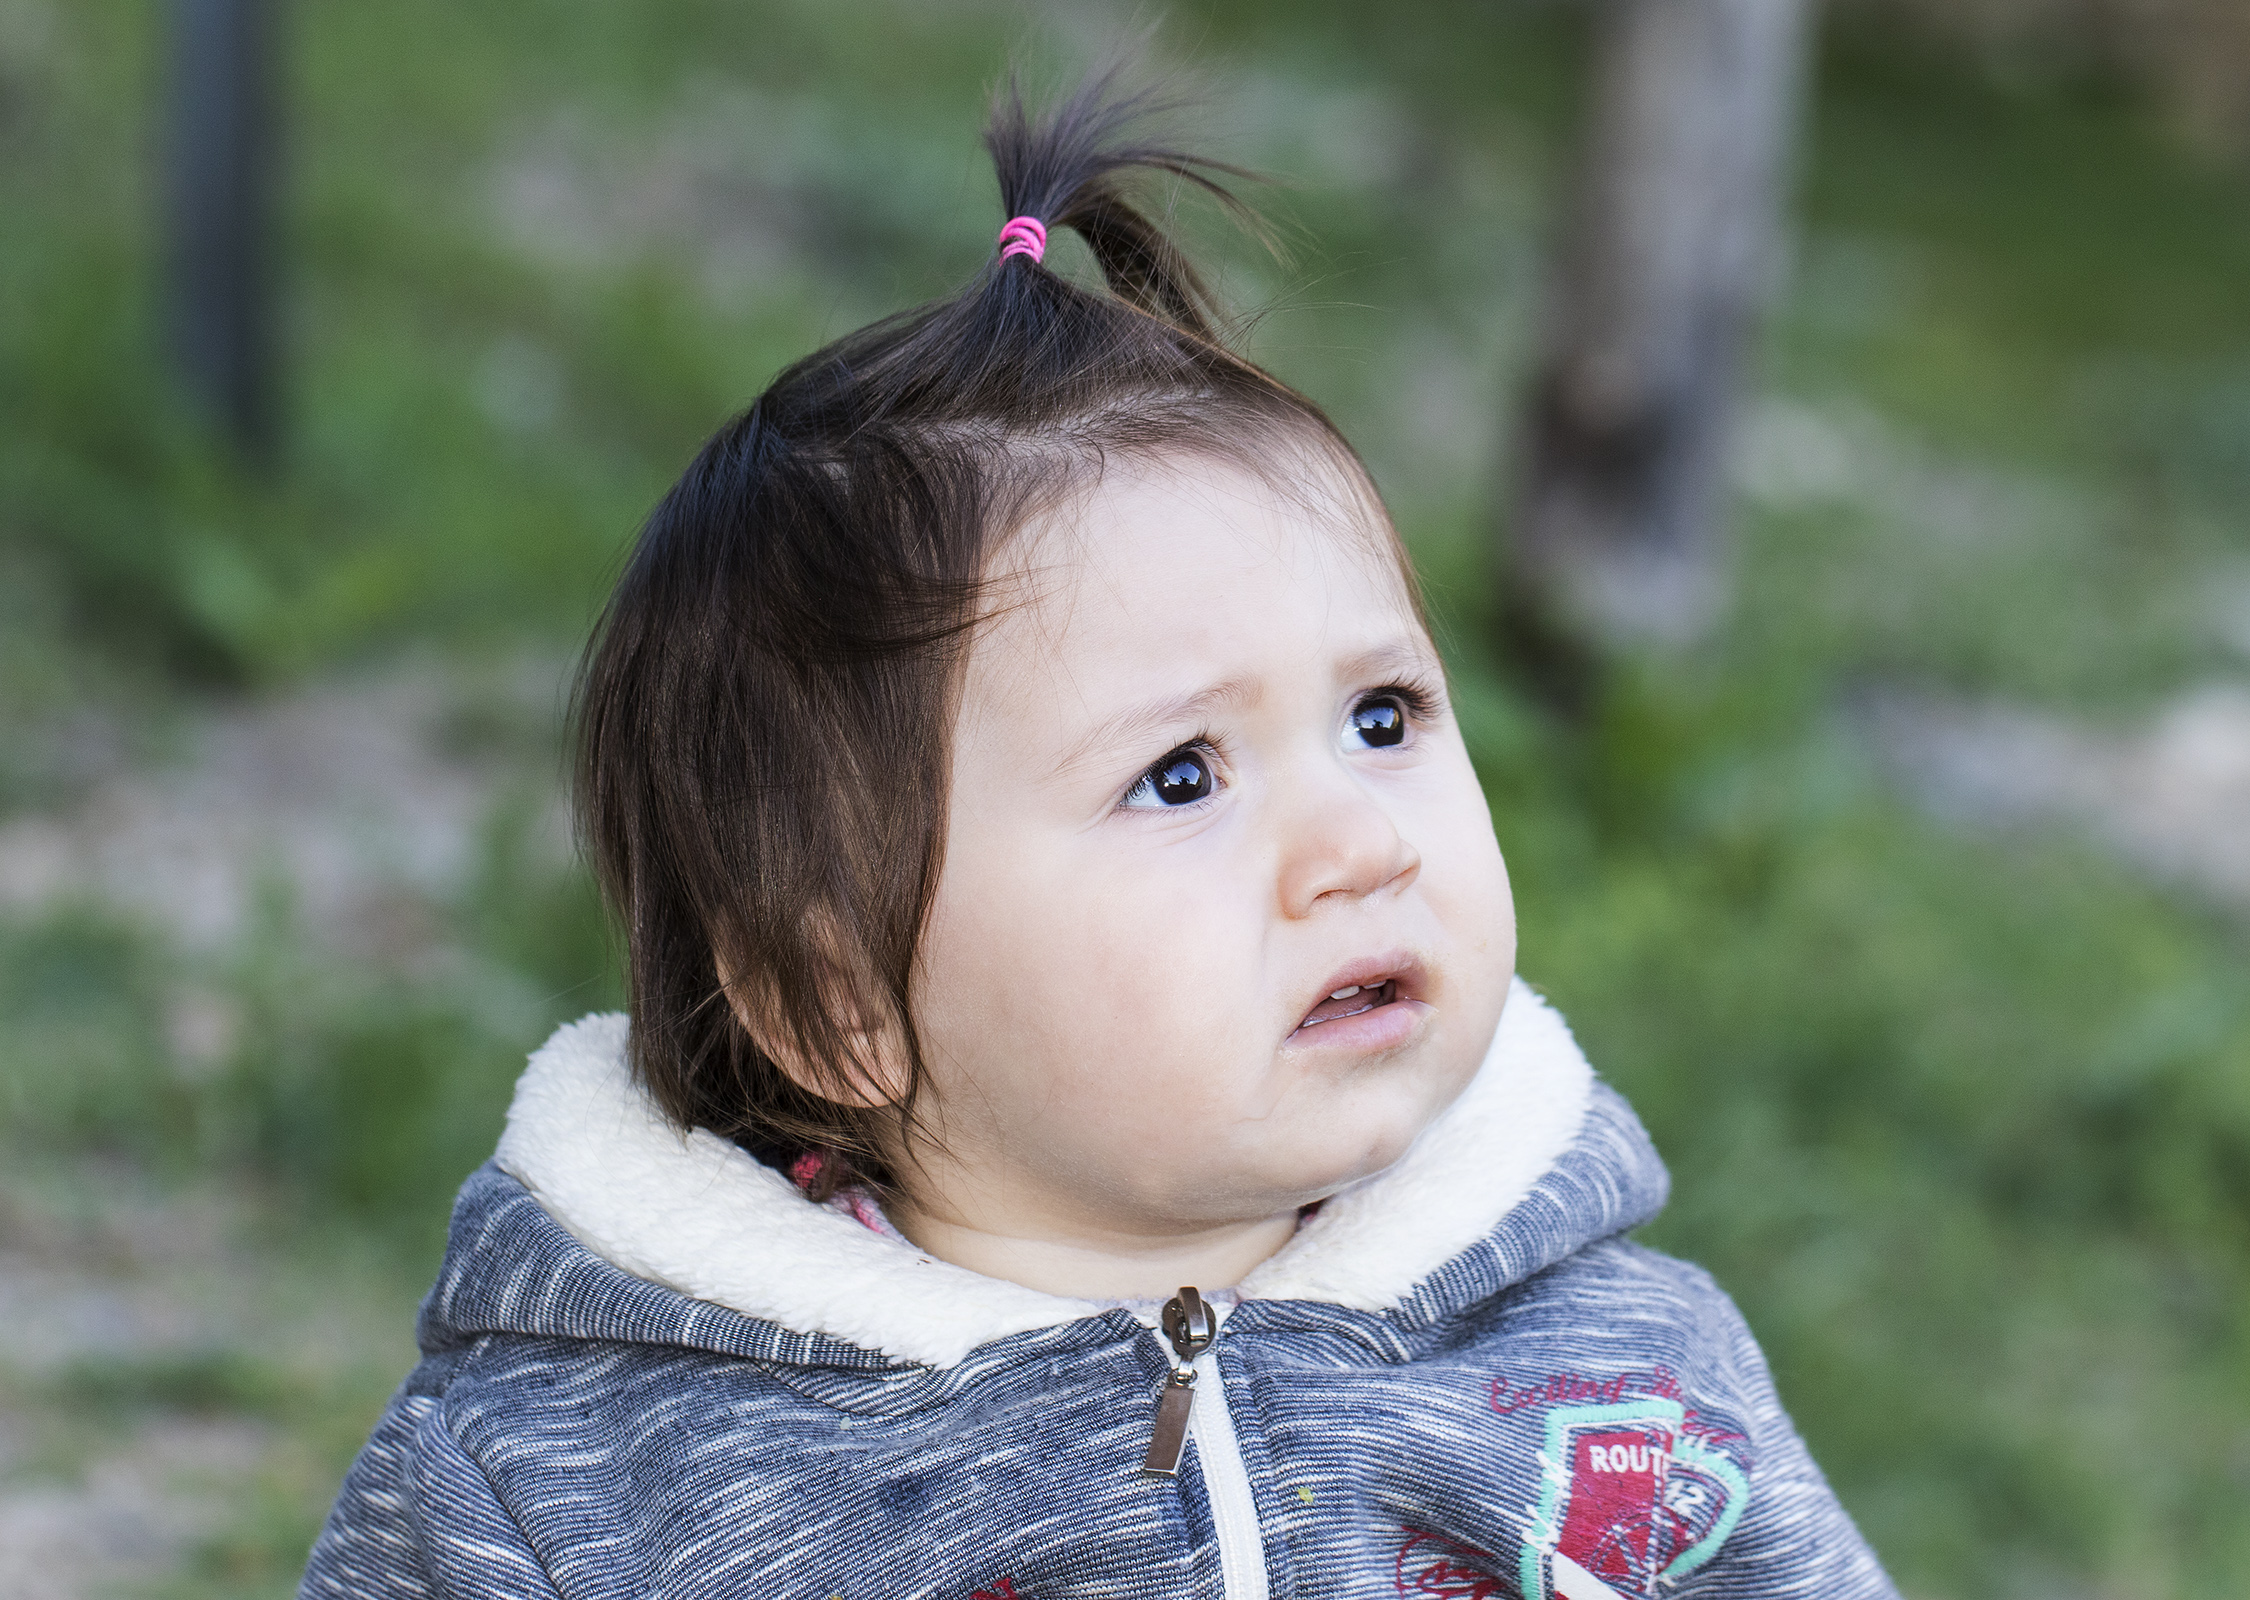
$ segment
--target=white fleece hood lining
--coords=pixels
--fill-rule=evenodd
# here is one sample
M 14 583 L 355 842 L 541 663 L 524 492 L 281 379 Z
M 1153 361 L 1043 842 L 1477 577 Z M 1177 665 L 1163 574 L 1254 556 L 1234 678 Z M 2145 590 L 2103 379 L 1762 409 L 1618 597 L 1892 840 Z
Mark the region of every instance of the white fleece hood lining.
M 517 1088 L 495 1159 L 586 1247 L 628 1273 L 800 1332 L 825 1334 L 903 1360 L 950 1368 L 979 1346 L 1009 1335 L 1102 1313 L 1102 1304 L 1055 1296 L 944 1263 L 805 1199 L 786 1177 L 707 1129 L 680 1135 L 632 1080 L 626 1058 L 627 1018 L 605 1013 L 563 1026 L 532 1056 Z M 1581 1129 L 1593 1075 L 1559 1015 L 1518 979 L 1484 1062 L 1467 1088 L 1392 1167 L 1331 1197 L 1282 1249 L 1239 1285 L 1242 1298 L 1315 1300 L 1373 1312 L 1396 1306 L 1443 1264 L 1484 1238 L 1553 1166 Z

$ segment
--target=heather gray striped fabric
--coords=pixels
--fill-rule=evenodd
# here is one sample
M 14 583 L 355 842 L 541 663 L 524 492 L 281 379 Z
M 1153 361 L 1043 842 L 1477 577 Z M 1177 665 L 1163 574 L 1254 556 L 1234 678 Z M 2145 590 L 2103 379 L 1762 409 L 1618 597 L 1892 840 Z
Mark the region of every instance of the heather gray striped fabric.
M 401 1388 L 349 1476 L 303 1580 L 305 1597 L 633 1596 L 995 1600 L 1253 1596 L 1891 1596 L 1892 1589 L 1794 1433 L 1747 1327 L 1707 1275 L 1623 1238 L 1664 1203 L 1665 1171 L 1626 1103 L 1590 1077 L 1555 1016 L 1520 987 L 1478 1082 L 1397 1169 L 1334 1201 L 1250 1281 L 1204 1360 L 1196 1424 L 1176 1478 L 1139 1471 L 1170 1354 L 1131 1311 L 1052 1299 L 964 1274 L 805 1201 L 732 1147 L 678 1140 L 633 1102 L 616 1019 L 574 1025 L 533 1060 L 499 1158 L 467 1181 L 418 1334 L 426 1357 Z

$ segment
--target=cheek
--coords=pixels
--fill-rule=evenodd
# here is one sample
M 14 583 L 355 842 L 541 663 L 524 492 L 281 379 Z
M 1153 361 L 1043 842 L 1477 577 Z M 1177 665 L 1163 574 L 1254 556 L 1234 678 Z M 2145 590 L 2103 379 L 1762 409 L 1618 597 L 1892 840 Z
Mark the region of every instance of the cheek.
M 1035 990 L 1044 968 L 1056 958 L 1036 902 L 1015 885 L 1009 862 L 960 860 L 957 853 L 944 874 L 918 949 L 915 1017 L 933 1068 L 977 1054 L 976 1041 L 1019 1030 L 1019 1016 L 1037 1014 Z
M 991 1072 L 1098 1083 L 1145 1077 L 1137 1068 L 1155 1055 L 1210 1048 L 1216 1031 L 1238 1026 L 1248 1008 L 1225 1000 L 1248 992 L 1247 963 L 1259 940 L 1244 923 L 1244 896 L 1215 859 L 1199 870 L 1191 852 L 1177 852 L 1159 866 L 1129 857 L 1113 867 L 1061 851 L 1051 858 L 1021 847 L 950 859 L 922 942 L 917 1019 L 927 1048 L 987 1077 Z
M 1514 925 L 1512 893 L 1488 806 L 1464 751 L 1456 751 L 1439 779 L 1428 792 L 1419 818 L 1409 825 L 1410 835 L 1423 857 L 1422 889 L 1455 935 L 1498 956 L 1512 959 Z
M 1452 884 L 1458 902 L 1454 918 L 1464 937 L 1496 964 L 1503 984 L 1512 968 L 1515 949 L 1515 928 L 1511 886 L 1502 856 L 1481 809 L 1475 821 L 1480 832 L 1472 837 Z

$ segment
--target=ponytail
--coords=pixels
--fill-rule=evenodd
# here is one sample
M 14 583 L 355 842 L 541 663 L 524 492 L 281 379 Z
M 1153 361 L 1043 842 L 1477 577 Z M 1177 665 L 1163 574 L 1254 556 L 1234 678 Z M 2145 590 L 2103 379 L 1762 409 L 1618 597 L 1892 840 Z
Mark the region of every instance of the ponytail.
M 1257 213 L 1218 178 L 1255 179 L 1252 171 L 1168 146 L 1133 142 L 1125 137 L 1138 125 L 1180 107 L 1153 90 L 1119 94 L 1120 65 L 1091 75 L 1069 98 L 1042 119 L 1033 120 L 1013 79 L 996 98 L 985 133 L 1006 214 L 1076 231 L 1090 250 L 1109 290 L 1121 302 L 1213 343 L 1219 343 L 1217 307 L 1199 271 L 1167 234 L 1133 204 L 1128 187 L 1137 174 L 1166 174 L 1214 198 L 1248 229 L 1265 238 Z M 1002 258 L 994 275 L 1005 283 L 1009 262 Z

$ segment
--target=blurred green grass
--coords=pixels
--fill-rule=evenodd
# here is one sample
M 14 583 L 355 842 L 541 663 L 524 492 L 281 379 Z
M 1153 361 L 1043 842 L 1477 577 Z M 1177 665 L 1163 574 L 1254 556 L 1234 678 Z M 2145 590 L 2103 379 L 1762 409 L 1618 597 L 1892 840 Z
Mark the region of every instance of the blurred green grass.
M 1911 1593 L 2226 1596 L 2250 1556 L 2250 990 L 2243 923 L 2053 833 L 1957 834 L 1898 801 L 1853 731 L 1855 695 L 1898 681 L 2110 713 L 2230 666 L 2204 611 L 2211 574 L 2250 556 L 2250 184 L 2171 150 L 2130 96 L 2095 80 L 1996 80 L 1863 21 L 1831 31 L 1806 161 L 1801 261 L 1770 341 L 1769 383 L 1821 417 L 1866 417 L 1880 445 L 1854 486 L 1749 501 L 1736 616 L 1693 663 L 1621 669 L 1588 730 L 1551 727 L 1488 664 L 1481 557 L 1507 394 L 1528 344 L 1538 247 L 1560 178 L 1579 45 L 1566 7 L 1240 5 L 1171 25 L 1170 47 L 1233 73 L 1216 132 L 1298 182 L 1279 202 L 1303 252 L 1293 275 L 1230 253 L 1237 294 L 1281 299 L 1254 344 L 1362 439 L 1428 572 L 1520 899 L 1524 963 L 1641 1111 L 1675 1169 L 1676 1201 L 1650 1237 L 1710 1266 L 1745 1306 L 1814 1451 Z M 92 704 L 155 717 L 205 694 L 278 688 L 414 647 L 475 659 L 575 642 L 637 517 L 706 432 L 794 354 L 972 270 L 996 220 L 973 142 L 979 94 L 1018 35 L 1012 12 L 878 5 L 305 4 L 292 13 L 291 444 L 280 478 L 241 473 L 169 396 L 160 365 L 150 173 L 159 64 L 150 8 L 93 0 L 0 10 L 0 706 L 32 735 Z M 521 1055 L 553 1021 L 617 1000 L 607 935 L 590 895 L 498 816 L 471 877 L 433 909 L 448 961 L 347 961 L 324 949 L 282 886 L 239 945 L 214 956 L 89 903 L 0 927 L 0 1136 L 9 1150 L 116 1155 L 174 1182 L 242 1171 L 269 1185 L 285 1233 L 364 1240 L 407 1281 L 431 1264 L 452 1185 L 488 1152 Z M 224 1356 L 70 1375 L 41 1402 L 92 1417 L 211 1405 L 273 1418 L 303 1450 L 210 1544 L 176 1593 L 281 1593 L 378 1394 L 319 1394 Z M 243 1023 L 218 1062 L 187 1070 L 164 1020 L 181 985 L 219 996 Z M 0 749 L 0 806 L 68 800 L 37 736 Z

